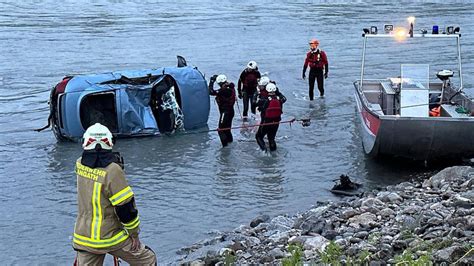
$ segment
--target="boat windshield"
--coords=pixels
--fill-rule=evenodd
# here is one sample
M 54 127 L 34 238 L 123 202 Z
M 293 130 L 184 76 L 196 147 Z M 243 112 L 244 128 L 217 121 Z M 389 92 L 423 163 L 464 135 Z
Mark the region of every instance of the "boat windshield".
M 461 86 L 461 81 L 459 75 L 459 68 L 457 38 L 427 38 L 420 37 L 416 38 L 408 38 L 403 41 L 398 41 L 394 38 L 367 38 L 364 67 L 363 80 L 372 79 L 399 78 L 403 73 L 402 65 L 406 66 L 420 64 L 428 65 L 429 67 L 417 70 L 410 67 L 405 69 L 405 75 L 408 75 L 407 71 L 410 70 L 410 75 L 427 74 L 428 78 L 432 82 L 439 82 L 436 76 L 437 71 L 446 69 L 454 71 L 455 75 L 451 80 L 452 84 L 457 87 Z M 428 84 L 428 81 L 424 80 L 424 84 Z M 427 78 L 425 75 L 423 79 Z M 413 79 L 414 77 L 408 77 Z

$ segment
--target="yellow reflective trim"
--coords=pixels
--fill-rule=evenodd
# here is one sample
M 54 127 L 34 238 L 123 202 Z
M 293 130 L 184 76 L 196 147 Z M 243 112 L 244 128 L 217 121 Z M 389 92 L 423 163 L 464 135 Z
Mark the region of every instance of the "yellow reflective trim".
M 101 190 L 102 184 L 100 183 L 96 183 L 98 184 L 97 195 L 98 216 L 98 218 L 97 223 L 98 221 L 97 228 L 97 239 L 100 239 L 101 234 L 102 218 L 102 214 L 101 197 Z
M 102 220 L 102 213 L 100 201 L 101 189 L 102 184 L 98 183 L 99 182 L 94 182 L 94 185 L 92 197 L 92 202 L 93 212 L 91 226 L 91 238 L 94 239 L 99 240 L 100 238 L 100 232 Z
M 127 186 L 127 187 L 118 192 L 108 199 L 111 201 L 111 202 L 113 206 L 115 206 L 119 204 L 128 199 L 134 195 L 132 190 L 130 186 Z
M 126 231 L 122 231 L 117 234 L 111 238 L 108 239 L 96 240 L 86 237 L 79 235 L 75 233 L 74 234 L 73 242 L 77 244 L 94 248 L 104 248 L 113 246 L 118 244 L 124 241 L 128 238 L 128 235 Z
M 139 217 L 138 215 L 135 219 L 128 223 L 123 224 L 126 229 L 130 230 L 136 228 L 140 223 Z

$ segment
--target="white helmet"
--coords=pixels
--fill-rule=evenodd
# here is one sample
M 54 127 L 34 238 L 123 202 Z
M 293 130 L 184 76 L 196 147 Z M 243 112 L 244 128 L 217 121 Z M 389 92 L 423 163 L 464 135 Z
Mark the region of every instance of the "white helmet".
M 258 82 L 258 85 L 262 86 L 266 86 L 270 81 L 270 80 L 268 76 L 264 76 L 260 78 Z
M 257 63 L 254 61 L 249 61 L 247 65 L 247 68 L 254 70 L 257 68 Z
M 96 123 L 87 129 L 83 136 L 83 144 L 82 146 L 84 150 L 91 150 L 95 149 L 96 145 L 100 145 L 102 149 L 111 150 L 113 145 L 112 138 L 113 138 L 112 134 L 108 128 L 100 123 Z
M 266 90 L 268 93 L 272 93 L 276 92 L 277 88 L 275 84 L 273 83 L 268 83 L 266 86 Z
M 225 75 L 221 74 L 217 76 L 216 81 L 218 84 L 225 83 L 227 81 L 227 77 Z

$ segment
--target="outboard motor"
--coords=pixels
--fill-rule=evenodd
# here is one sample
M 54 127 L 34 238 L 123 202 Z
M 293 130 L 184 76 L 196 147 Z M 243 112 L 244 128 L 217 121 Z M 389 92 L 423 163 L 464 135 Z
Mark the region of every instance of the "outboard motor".
M 451 85 L 450 80 L 451 76 L 452 78 L 454 74 L 454 72 L 450 70 L 442 70 L 437 73 L 436 76 L 443 82 L 442 87 L 440 99 L 439 100 L 441 105 L 443 102 L 444 90 L 449 86 Z

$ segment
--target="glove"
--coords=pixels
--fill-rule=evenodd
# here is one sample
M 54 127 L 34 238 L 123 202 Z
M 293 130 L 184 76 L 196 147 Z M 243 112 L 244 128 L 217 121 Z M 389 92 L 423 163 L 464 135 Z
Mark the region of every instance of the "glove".
M 211 82 L 215 82 L 218 75 L 213 75 L 210 79 Z
M 327 79 L 328 77 L 328 72 L 324 73 L 324 78 Z
M 305 72 L 303 72 L 302 77 L 303 81 L 306 77 Z
M 242 93 L 238 93 L 239 100 L 240 99 L 244 98 L 243 97 Z

